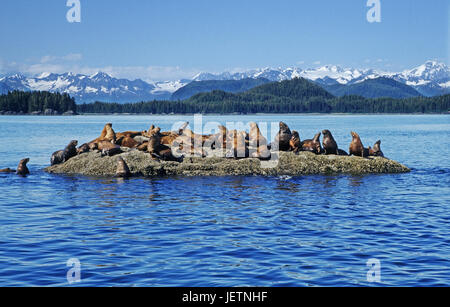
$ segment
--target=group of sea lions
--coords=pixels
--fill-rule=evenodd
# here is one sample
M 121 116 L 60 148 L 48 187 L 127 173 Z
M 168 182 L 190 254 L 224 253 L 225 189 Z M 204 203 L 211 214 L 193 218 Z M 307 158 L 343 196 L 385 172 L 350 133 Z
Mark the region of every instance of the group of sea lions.
M 298 153 L 302 151 L 311 152 L 315 154 L 334 155 L 338 155 L 345 156 L 352 155 L 364 157 L 374 156 L 375 157 L 385 157 L 381 149 L 381 141 L 377 141 L 373 147 L 365 148 L 363 145 L 359 135 L 355 132 L 351 132 L 352 137 L 352 141 L 349 148 L 349 153 L 339 148 L 332 134 L 329 130 L 324 130 L 316 134 L 313 139 L 309 139 L 301 141 L 299 133 L 295 130 L 291 132 L 289 128 L 285 123 L 281 122 L 280 125 L 280 131 L 276 137 L 275 142 L 272 148 L 276 148 L 277 145 L 280 151 L 291 151 Z M 320 138 L 323 133 L 323 140 L 321 144 Z
M 318 133 L 311 139 L 301 140 L 299 133 L 291 130 L 286 123 L 280 122 L 279 131 L 274 140 L 270 145 L 261 132 L 258 124 L 251 122 L 248 134 L 246 131 L 230 130 L 220 125 L 216 134 L 203 135 L 197 134 L 188 128 L 189 123 L 184 123 L 178 130 L 162 132 L 160 128 L 153 125 L 146 131 L 129 131 L 116 133 L 109 122 L 105 125 L 99 137 L 77 148 L 78 142 L 75 140 L 70 142 L 65 148 L 54 153 L 51 159 L 51 165 L 61 164 L 78 155 L 92 151 L 100 152 L 104 156 L 112 156 L 122 153 L 126 148 L 150 153 L 152 159 L 166 161 L 176 161 L 181 162 L 184 156 L 192 156 L 205 157 L 209 155 L 209 149 L 219 151 L 223 157 L 236 159 L 247 158 L 256 158 L 262 160 L 270 160 L 273 151 L 311 152 L 315 154 L 336 155 L 352 155 L 364 157 L 373 156 L 384 156 L 380 148 L 381 141 L 376 142 L 374 147 L 365 148 L 358 134 L 352 132 L 353 139 L 350 148 L 349 154 L 343 150 L 339 148 L 331 132 L 327 130 Z M 130 175 L 130 170 L 123 158 L 119 158 L 117 176 L 126 177 Z M 320 138 L 323 133 L 323 140 L 321 144 Z

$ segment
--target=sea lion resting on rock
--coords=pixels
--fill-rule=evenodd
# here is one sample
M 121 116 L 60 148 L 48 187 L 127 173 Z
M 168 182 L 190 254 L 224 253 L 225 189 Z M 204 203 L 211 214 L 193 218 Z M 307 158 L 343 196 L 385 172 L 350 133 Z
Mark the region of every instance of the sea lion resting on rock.
M 117 140 L 117 144 L 118 144 L 123 147 L 131 148 L 135 148 L 140 145 L 139 144 L 135 139 L 129 136 L 122 136 L 121 138 Z
M 302 142 L 302 151 L 306 151 L 311 152 L 316 154 L 320 154 L 322 153 L 322 149 L 321 145 L 320 140 L 321 133 L 319 131 L 312 140 L 310 139 L 306 140 Z
M 128 166 L 122 157 L 118 157 L 117 160 L 117 166 L 116 177 L 126 178 L 131 176 L 131 173 Z
M 242 131 L 233 130 L 230 133 L 227 140 L 227 147 L 229 147 L 232 143 L 231 148 L 229 148 L 226 154 L 226 158 L 237 158 L 235 159 L 247 158 L 249 157 L 248 136 L 246 132 Z
M 107 123 L 104 127 L 99 137 L 92 141 L 88 143 L 89 145 L 95 143 L 97 143 L 101 141 L 108 141 L 114 143 L 116 142 L 116 135 L 113 129 L 112 130 L 112 125 L 111 123 Z
M 147 145 L 147 151 L 153 156 L 162 160 L 167 161 L 180 161 L 180 158 L 177 158 L 173 156 L 171 148 L 165 145 L 161 144 L 161 136 L 159 132 L 160 130 L 159 128 L 155 128 L 153 132 L 154 132 L 152 136 L 150 138 Z
M 56 152 L 52 154 L 51 161 L 51 166 L 67 162 L 68 160 L 77 155 L 77 150 L 76 146 L 78 145 L 78 141 L 74 140 L 73 140 L 66 146 L 64 150 L 61 150 Z
M 77 149 L 77 155 L 78 155 L 89 152 L 91 150 L 89 144 L 86 143 L 82 145 Z
M 382 151 L 381 150 L 381 140 L 380 140 L 375 143 L 373 148 L 369 147 L 369 156 L 384 157 L 384 155 Z
M 160 133 L 161 135 L 161 144 L 169 146 L 169 147 L 173 145 L 176 140 L 181 136 L 184 135 L 187 128 L 189 124 L 189 122 L 185 122 L 176 132 L 171 131 L 169 132 L 164 132 Z
M 334 155 L 349 155 L 344 151 L 339 149 L 337 144 L 333 136 L 329 130 L 323 130 L 322 132 L 324 137 L 323 138 L 323 142 L 322 140 L 324 154 L 327 155 L 333 154 Z
M 116 136 L 115 132 L 112 128 L 112 124 L 110 123 L 109 123 L 105 125 L 106 134 L 104 138 L 104 140 L 107 140 L 112 142 L 113 143 L 117 142 L 116 141 Z
M 289 144 L 290 144 L 290 150 L 296 153 L 297 153 L 302 150 L 302 143 L 298 132 L 294 130 L 293 129 L 292 134 Z
M 263 136 L 260 130 L 258 125 L 254 122 L 251 122 L 250 125 L 249 142 L 249 146 L 253 147 L 258 148 L 261 146 L 265 146 L 269 143 L 267 143 L 267 139 Z
M 27 167 L 27 163 L 31 160 L 28 158 L 21 160 L 19 164 L 16 172 L 18 175 L 25 176 L 29 174 L 30 174 L 29 169 Z
M 122 153 L 121 147 L 108 141 L 101 141 L 97 143 L 98 151 L 99 149 L 102 153 L 102 156 L 113 156 Z
M 365 157 L 369 156 L 369 150 L 365 148 L 364 147 L 361 140 L 359 135 L 355 132 L 351 132 L 352 137 L 352 141 L 349 148 L 349 154 L 352 155 L 363 157 Z
M 275 136 L 275 141 L 271 147 L 276 150 L 285 151 L 289 151 L 290 149 L 290 141 L 292 137 L 292 135 L 291 131 L 288 126 L 288 125 L 283 122 L 280 122 L 279 126 L 280 128 L 279 133 Z

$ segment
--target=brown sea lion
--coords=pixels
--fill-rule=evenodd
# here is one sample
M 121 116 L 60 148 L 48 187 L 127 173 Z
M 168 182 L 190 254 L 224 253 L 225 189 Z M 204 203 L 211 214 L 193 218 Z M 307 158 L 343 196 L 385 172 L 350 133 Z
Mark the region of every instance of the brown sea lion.
M 292 135 L 289 145 L 290 143 L 290 150 L 296 153 L 298 153 L 302 148 L 302 143 L 298 132 L 294 130 L 292 131 Z
M 267 144 L 267 140 L 262 134 L 257 123 L 251 121 L 250 125 L 249 142 L 249 146 L 256 148 L 258 148 L 261 146 L 266 146 Z
M 159 133 L 159 131 L 152 133 L 148 142 L 147 147 L 147 152 L 151 154 L 157 153 L 161 145 L 161 137 Z M 154 128 L 153 130 L 155 130 Z
M 150 138 L 147 144 L 147 152 L 151 154 L 152 156 L 165 161 L 181 161 L 181 158 L 178 158 L 173 155 L 172 150 L 171 148 L 163 144 L 161 144 L 161 135 L 158 133 L 154 133 Z
M 102 152 L 102 156 L 114 156 L 114 155 L 122 153 L 122 151 L 119 146 L 110 142 L 105 140 L 106 141 L 101 141 L 97 143 L 97 149 Z
M 276 150 L 285 151 L 289 151 L 290 147 L 290 141 L 292 137 L 292 134 L 290 129 L 287 124 L 283 123 L 285 122 L 280 122 L 279 126 L 280 128 L 279 133 L 276 135 L 274 145 L 273 143 L 273 148 Z
M 70 159 L 74 157 L 78 154 L 76 146 L 78 145 L 78 141 L 74 140 L 73 140 L 66 146 L 64 150 L 57 151 L 52 154 L 51 161 L 51 166 L 67 162 Z
M 21 160 L 17 168 L 16 174 L 23 176 L 30 174 L 29 169 L 27 167 L 27 163 L 31 160 L 28 158 Z
M 237 159 L 248 158 L 250 154 L 249 155 L 248 138 L 248 134 L 244 131 L 242 131 L 232 130 L 228 136 L 227 145 L 229 147 L 231 143 L 231 148 L 229 149 L 228 150 L 226 154 L 226 158 L 235 158 Z
M 321 132 L 318 132 L 312 140 L 310 139 L 306 140 L 302 142 L 302 150 L 305 151 L 311 152 L 316 154 L 320 154 L 322 153 L 322 149 L 320 141 Z
M 98 150 L 98 142 L 90 142 L 92 143 L 88 143 L 88 145 L 91 151 Z
M 349 148 L 349 155 L 353 155 L 363 157 L 367 157 L 369 154 L 368 149 L 364 148 L 364 147 L 361 140 L 359 135 L 355 132 L 351 132 L 352 137 L 352 141 Z
M 6 169 L 0 169 L 0 173 L 15 173 L 16 171 L 16 170 L 8 168 L 4 168 Z
M 131 173 L 127 164 L 122 157 L 118 157 L 117 160 L 117 164 L 116 177 L 127 178 L 131 176 Z
M 140 144 L 131 137 L 127 136 L 126 136 L 122 138 L 121 138 L 120 142 L 117 142 L 121 145 L 119 146 L 130 148 L 135 148 Z
M 369 156 L 384 157 L 384 155 L 382 151 L 381 150 L 381 140 L 380 140 L 375 143 L 373 148 L 369 147 Z
M 324 154 L 327 155 L 333 154 L 334 155 L 339 155 L 338 146 L 332 134 L 329 130 L 323 130 L 322 132 L 323 136 L 323 140 L 322 141 Z
M 74 157 L 77 155 L 77 148 L 78 142 L 77 140 L 73 140 L 65 147 L 64 152 L 64 161 L 62 162 L 65 162 Z
M 226 127 L 222 125 L 219 125 L 218 128 L 218 133 L 217 133 L 213 135 L 209 138 L 209 141 L 205 142 L 205 146 L 208 147 L 218 150 L 222 150 L 225 151 L 227 146 L 227 137 L 229 133 Z
M 133 131 L 125 131 L 127 132 L 122 132 L 116 133 L 116 139 L 118 139 L 122 137 L 126 137 L 135 138 L 137 136 L 141 136 L 143 132 Z
M 91 150 L 89 144 L 86 143 L 82 145 L 77 149 L 77 155 L 78 155 L 89 152 Z
M 138 150 L 141 151 L 147 151 L 148 145 L 148 141 L 146 142 L 144 142 L 137 147 Z
M 58 164 L 62 164 L 64 161 L 64 152 L 63 150 L 59 150 L 59 151 L 54 152 L 51 157 L 51 166 L 58 165 Z
M 105 135 L 104 139 L 112 142 L 113 143 L 117 142 L 116 141 L 116 136 L 115 132 L 112 127 L 112 125 L 113 124 L 109 123 L 105 125 L 106 133 L 106 137 Z

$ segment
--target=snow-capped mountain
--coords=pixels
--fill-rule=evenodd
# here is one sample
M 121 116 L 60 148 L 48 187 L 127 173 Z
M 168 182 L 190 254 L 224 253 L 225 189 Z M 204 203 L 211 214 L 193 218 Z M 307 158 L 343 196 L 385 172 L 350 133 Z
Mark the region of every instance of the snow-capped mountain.
M 278 69 L 266 68 L 231 74 L 227 72 L 219 74 L 201 73 L 194 77 L 194 81 L 219 80 L 238 80 L 246 78 L 265 78 L 274 81 L 278 81 L 289 80 L 298 77 L 302 77 L 324 85 L 329 85 L 338 84 L 349 85 L 381 77 L 387 77 L 408 85 L 414 88 L 423 95 L 430 96 L 446 94 L 450 93 L 450 71 L 448 66 L 443 63 L 439 63 L 435 61 L 429 61 L 424 64 L 416 68 L 398 73 L 394 72 L 384 72 L 371 69 L 362 69 L 344 68 L 333 65 L 328 65 L 313 69 L 289 68 L 280 68 Z
M 371 69 L 362 69 L 344 68 L 333 65 L 328 65 L 312 69 L 302 69 L 297 67 L 285 68 L 264 68 L 235 73 L 226 72 L 218 74 L 201 73 L 193 77 L 193 80 L 188 80 L 153 82 L 148 82 L 138 79 L 133 81 L 126 79 L 117 79 L 105 73 L 99 72 L 91 76 L 79 74 L 67 73 L 63 74 L 45 73 L 35 77 L 29 77 L 19 74 L 11 75 L 0 78 L 0 94 L 13 90 L 32 91 L 36 90 L 67 93 L 74 97 L 78 103 L 98 101 L 111 102 L 130 102 L 147 101 L 155 99 L 168 100 L 172 94 L 192 81 L 227 80 L 240 80 L 250 78 L 263 78 L 272 81 L 279 81 L 288 80 L 298 77 L 302 77 L 327 86 L 342 84 L 343 85 L 350 85 L 381 77 L 386 77 L 411 86 L 424 96 L 436 96 L 450 93 L 450 70 L 446 64 L 433 61 L 429 61 L 424 64 L 412 69 L 401 72 L 384 72 Z
M 119 102 L 130 102 L 143 101 L 157 99 L 169 99 L 172 93 L 189 82 L 184 80 L 173 82 L 166 82 L 148 83 L 139 79 L 132 81 L 125 79 L 120 79 L 114 78 L 102 71 L 90 76 L 85 75 L 68 73 L 62 74 L 44 73 L 36 77 L 28 78 L 19 74 L 3 77 L 0 81 L 0 93 L 5 93 L 11 90 L 34 91 L 45 91 L 67 93 L 74 97 L 78 103 L 98 101 Z

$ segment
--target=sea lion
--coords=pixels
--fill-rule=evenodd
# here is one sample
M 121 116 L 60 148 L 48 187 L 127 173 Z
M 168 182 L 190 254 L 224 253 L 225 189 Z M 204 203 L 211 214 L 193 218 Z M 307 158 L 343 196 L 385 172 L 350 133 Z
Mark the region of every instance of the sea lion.
M 157 153 L 158 150 L 161 144 L 161 137 L 158 130 L 153 129 L 152 131 L 155 132 L 151 134 L 151 135 L 147 145 L 147 152 L 151 154 L 156 153 Z
M 62 164 L 64 161 L 64 152 L 63 150 L 59 150 L 59 151 L 54 152 L 51 157 L 51 166 L 58 165 L 58 164 Z
M 161 144 L 161 136 L 158 130 L 158 133 L 154 133 L 150 138 L 147 144 L 147 152 L 151 154 L 152 156 L 165 161 L 175 161 L 180 162 L 182 158 L 178 158 L 173 155 L 172 150 L 171 148 L 163 144 Z
M 121 138 L 120 142 L 118 142 L 122 147 L 133 148 L 137 147 L 140 144 L 131 137 L 127 136 L 126 136 L 122 138 Z
M 361 140 L 359 135 L 355 132 L 351 132 L 352 137 L 352 141 L 349 148 L 349 155 L 353 155 L 363 157 L 367 157 L 369 154 L 368 149 L 364 148 L 364 147 Z
M 144 142 L 137 147 L 138 150 L 141 151 L 145 151 L 143 152 L 147 151 L 148 145 L 148 141 L 146 142 Z
M 115 143 L 116 141 L 116 136 L 115 132 L 112 128 L 112 124 L 110 123 L 109 123 L 105 125 L 106 133 L 104 139 L 113 142 L 111 143 Z
M 384 155 L 382 151 L 381 150 L 381 140 L 380 140 L 375 143 L 373 148 L 369 147 L 369 156 L 384 157 Z
M 267 144 L 267 140 L 262 134 L 257 123 L 251 121 L 250 125 L 249 142 L 249 146 L 256 148 L 258 148 L 261 146 L 266 146 Z
M 225 151 L 227 146 L 227 138 L 229 133 L 226 127 L 222 125 L 218 125 L 218 133 L 215 134 L 210 137 L 209 142 L 211 143 L 205 142 L 205 146 L 208 146 L 212 148 L 212 149 L 221 150 Z
M 54 165 L 61 164 L 66 162 L 70 159 L 74 157 L 78 154 L 76 146 L 78 145 L 78 141 L 74 140 L 73 140 L 66 146 L 64 150 L 60 150 L 53 153 L 50 161 L 52 166 Z
M 280 122 L 279 125 L 280 129 L 278 134 L 277 134 L 275 138 L 275 142 L 272 147 L 276 150 L 277 149 L 281 151 L 289 151 L 290 147 L 290 141 L 292 137 L 292 134 L 290 129 L 287 124 L 283 123 L 285 122 Z
M 311 152 L 316 154 L 320 154 L 322 153 L 322 149 L 320 141 L 321 132 L 318 132 L 313 139 L 309 139 L 302 142 L 302 150 L 305 151 Z
M 322 132 L 323 136 L 323 140 L 322 141 L 324 153 L 325 155 L 329 155 L 331 154 L 335 155 L 339 155 L 338 146 L 332 134 L 329 130 L 323 130 Z
M 289 144 L 290 144 L 290 150 L 296 153 L 298 153 L 302 148 L 302 143 L 298 132 L 294 130 L 293 129 L 292 134 Z
M 117 160 L 117 164 L 116 177 L 127 178 L 131 176 L 131 173 L 127 164 L 122 157 L 118 157 Z
M 228 137 L 227 144 L 228 148 L 231 145 L 225 156 L 227 157 L 225 158 L 237 158 L 235 159 L 247 158 L 249 157 L 248 136 L 248 134 L 244 131 L 242 131 L 232 130 Z
M 91 151 L 99 150 L 98 149 L 98 143 L 96 142 L 92 142 L 94 143 L 89 143 L 88 145 Z
M 116 133 L 116 139 L 118 139 L 122 137 L 127 137 L 134 138 L 138 136 L 142 136 L 143 132 L 133 131 L 125 131 L 127 132 L 122 132 Z
M 81 155 L 81 154 L 89 152 L 91 150 L 89 144 L 86 143 L 82 145 L 77 149 L 77 155 Z
M 0 173 L 15 173 L 16 171 L 16 170 L 8 168 L 4 168 L 6 169 L 0 169 Z
M 98 150 L 102 152 L 102 156 L 113 156 L 122 153 L 121 147 L 117 145 L 105 140 L 106 141 L 101 141 L 97 143 L 97 146 Z
M 65 147 L 64 152 L 64 158 L 63 162 L 65 162 L 74 157 L 77 155 L 77 148 L 78 142 L 77 140 L 73 140 Z
M 23 176 L 30 174 L 29 169 L 27 167 L 27 163 L 31 160 L 28 158 L 24 159 L 22 159 L 19 164 L 17 168 L 16 174 Z

